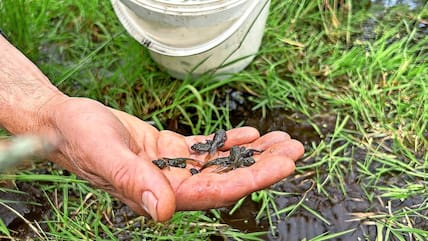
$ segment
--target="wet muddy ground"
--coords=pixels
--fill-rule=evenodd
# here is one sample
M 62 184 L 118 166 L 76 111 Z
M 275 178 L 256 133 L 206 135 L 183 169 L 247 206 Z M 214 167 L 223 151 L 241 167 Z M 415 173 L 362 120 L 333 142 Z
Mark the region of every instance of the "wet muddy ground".
M 366 159 L 366 151 L 353 146 L 351 151 L 343 153 L 353 160 L 345 181 L 346 187 L 346 196 L 336 185 L 324 185 L 328 196 L 314 188 L 314 180 L 316 174 L 318 179 L 325 180 L 328 173 L 310 171 L 303 173 L 298 172 L 272 187 L 276 190 L 295 194 L 287 197 L 277 197 L 276 202 L 280 209 L 299 203 L 303 197 L 305 206 L 320 213 L 324 220 L 316 217 L 306 209 L 300 207 L 291 215 L 283 214 L 278 218 L 274 217 L 274 223 L 277 228 L 275 233 L 269 232 L 263 239 L 270 240 L 284 240 L 291 241 L 311 238 L 324 233 L 335 233 L 353 229 L 353 231 L 334 240 L 375 240 L 377 233 L 376 228 L 367 216 L 371 213 L 389 213 L 388 208 L 395 210 L 421 203 L 424 199 L 417 196 L 401 201 L 378 198 L 369 201 L 364 193 L 370 192 L 376 195 L 377 191 L 363 186 L 368 186 L 367 180 L 362 179 L 356 163 Z M 247 125 L 257 128 L 263 133 L 276 130 L 286 131 L 294 138 L 300 140 L 308 148 L 313 144 L 329 138 L 329 134 L 333 133 L 336 122 L 336 114 L 330 113 L 320 116 L 315 116 L 310 120 L 301 113 L 292 113 L 278 109 L 266 113 L 265 117 L 261 118 L 262 112 L 253 110 L 238 98 L 230 107 L 232 124 L 236 125 L 242 122 Z M 30 182 L 16 182 L 16 188 L 23 193 L 5 191 L 7 186 L 16 189 L 9 183 L 0 183 L 1 199 L 11 201 L 6 203 L 19 214 L 30 220 L 40 220 L 51 211 L 46 198 L 41 190 L 34 187 Z M 270 231 L 267 219 L 256 220 L 255 218 L 260 208 L 259 204 L 247 199 L 241 208 L 232 215 L 228 215 L 228 209 L 222 209 L 222 221 L 234 227 L 246 232 L 265 231 Z M 4 206 L 0 204 L 0 217 L 7 226 L 20 237 L 32 236 L 31 231 L 24 221 Z M 131 210 L 122 204 L 117 202 L 113 205 L 116 215 L 114 219 L 109 221 L 113 226 L 121 227 L 136 216 Z M 412 8 L 420 7 L 421 1 L 372 1 L 372 6 L 387 8 L 399 4 L 404 4 Z M 378 181 L 386 185 L 399 183 L 398 177 L 393 173 L 389 176 L 384 176 Z M 422 218 L 414 217 L 412 227 L 428 230 L 428 222 Z M 177 121 L 171 121 L 168 128 L 188 135 L 186 127 L 177 126 Z M 371 39 L 373 23 L 369 22 L 363 35 L 364 39 Z M 296 163 L 299 168 L 316 162 L 311 157 Z M 52 168 L 51 164 L 44 164 L 34 171 L 43 173 Z M 230 100 L 241 94 L 230 89 Z M 313 128 L 313 122 L 318 126 L 320 134 Z M 426 25 L 419 26 L 427 33 L 428 29 Z M 121 240 L 128 240 L 126 234 L 122 234 Z M 352 122 L 345 127 L 352 130 Z M 421 213 L 427 217 L 428 213 Z
M 367 240 L 375 240 L 377 233 L 376 227 L 364 216 L 373 213 L 389 213 L 386 203 L 390 201 L 385 198 L 374 199 L 370 202 L 364 193 L 369 192 L 376 194 L 376 190 L 362 189 L 365 182 L 357 172 L 350 171 L 345 181 L 346 189 L 346 196 L 338 186 L 329 184 L 324 186 L 328 196 L 314 188 L 315 174 L 320 180 L 325 180 L 328 173 L 316 173 L 312 171 L 302 173 L 298 172 L 273 186 L 272 189 L 294 194 L 290 196 L 278 196 L 275 201 L 279 210 L 299 203 L 303 199 L 306 206 L 318 212 L 325 220 L 318 218 L 306 209 L 298 208 L 289 218 L 286 213 L 280 215 L 279 219 L 273 215 L 273 222 L 277 229 L 273 234 L 265 217 L 256 221 L 256 216 L 260 208 L 259 204 L 248 199 L 244 203 L 233 215 L 228 215 L 229 209 L 221 209 L 222 217 L 222 222 L 246 232 L 269 231 L 267 235 L 261 238 L 267 240 L 285 240 L 290 241 L 308 239 L 324 233 L 336 233 L 352 229 L 353 231 L 334 240 Z M 317 116 L 311 120 L 319 126 L 322 133 L 318 134 L 306 118 L 300 114 L 283 112 L 279 110 L 268 112 L 264 118 L 258 118 L 263 115 L 257 111 L 253 111 L 242 106 L 233 112 L 232 120 L 240 121 L 244 120 L 246 124 L 256 127 L 263 133 L 276 130 L 286 131 L 293 137 L 300 140 L 308 147 L 312 143 L 317 143 L 326 138 L 333 132 L 336 120 L 334 115 Z M 50 210 L 47 200 L 41 191 L 28 182 L 17 182 L 17 188 L 24 193 L 14 193 L 10 192 L 2 193 L 2 199 L 17 201 L 17 203 L 9 203 L 19 214 L 30 220 L 42 220 L 43 215 L 49 214 Z M 15 214 L 4 207 L 0 205 L 0 216 L 7 226 L 23 237 L 34 235 L 24 221 Z M 120 202 L 114 202 L 115 218 L 107 221 L 112 225 L 119 228 L 128 225 L 130 221 L 138 216 Z M 423 198 L 414 197 L 401 202 L 393 201 L 390 207 L 394 210 L 414 205 L 423 202 Z M 349 170 L 358 170 L 356 163 L 365 159 L 365 150 L 354 148 L 349 157 L 355 160 Z M 422 218 L 412 219 L 414 227 L 428 230 L 428 221 Z M 398 183 L 397 176 L 392 175 L 379 181 L 387 184 Z M 296 166 L 303 166 L 311 164 L 316 160 L 309 158 L 299 161 Z M 43 173 L 47 169 L 51 169 L 51 164 L 41 165 L 37 172 Z M 119 240 L 126 240 L 130 238 L 125 232 L 120 234 Z M 79 195 L 70 193 L 70 197 Z M 134 225 L 142 225 L 139 221 Z M 347 127 L 352 129 L 352 124 Z M 219 236 L 212 239 L 218 240 Z
M 32 231 L 30 228 L 21 217 L 25 217 L 28 221 L 40 221 L 45 213 L 49 213 L 49 205 L 41 190 L 30 183 L 26 182 L 17 182 L 15 188 L 12 187 L 11 183 L 0 183 L 0 194 L 3 205 L 0 206 L 0 218 L 3 222 L 10 230 L 14 237 L 19 238 L 24 238 L 32 235 Z M 10 190 L 20 190 L 19 194 Z M 8 190 L 1 190 L 1 188 L 5 189 L 6 186 Z M 13 209 L 16 211 L 11 211 L 8 207 Z
M 285 240 L 289 241 L 307 239 L 311 238 L 326 232 L 333 233 L 354 229 L 351 233 L 342 236 L 335 240 L 350 240 L 365 239 L 374 240 L 377 234 L 376 227 L 364 215 L 372 213 L 388 213 L 387 199 L 375 199 L 370 203 L 364 193 L 369 192 L 376 193 L 376 190 L 362 190 L 366 180 L 360 179 L 359 173 L 350 172 L 345 181 L 347 194 L 345 196 L 338 186 L 330 185 L 324 185 L 329 197 L 314 188 L 314 176 L 324 181 L 329 173 L 317 173 L 311 171 L 303 173 L 296 173 L 271 188 L 275 190 L 296 194 L 291 196 L 279 196 L 275 199 L 279 210 L 298 203 L 303 199 L 306 206 L 320 213 L 326 220 L 321 220 L 304 208 L 298 208 L 289 218 L 286 213 L 281 215 L 279 219 L 273 216 L 274 225 L 278 228 L 274 234 L 270 232 L 270 228 L 266 218 L 259 220 L 255 218 L 260 208 L 259 204 L 247 199 L 242 206 L 232 215 L 228 214 L 229 209 L 222 209 L 222 222 L 246 232 L 269 231 L 268 235 L 262 238 L 266 240 Z M 244 120 L 246 125 L 254 126 L 264 133 L 276 130 L 286 131 L 293 137 L 303 142 L 307 148 L 312 143 L 317 143 L 326 138 L 333 132 L 336 120 L 334 115 L 317 116 L 312 119 L 319 126 L 322 133 L 318 134 L 306 118 L 301 114 L 282 112 L 278 110 L 270 112 L 263 118 L 258 118 L 263 114 L 241 107 L 233 113 L 232 120 L 240 121 Z M 24 193 L 5 192 L 1 195 L 3 200 L 20 201 L 8 204 L 20 214 L 29 220 L 42 220 L 43 215 L 50 212 L 49 204 L 41 191 L 28 182 L 17 182 L 17 188 Z M 0 206 L 0 216 L 8 227 L 24 237 L 33 233 L 22 219 L 3 206 Z M 137 217 L 132 211 L 121 203 L 116 202 L 114 208 L 116 214 L 114 219 L 109 221 L 114 227 L 122 227 L 128 224 L 128 221 Z M 355 148 L 348 156 L 354 160 L 348 170 L 359 170 L 355 163 L 365 160 L 365 150 Z M 422 198 L 414 197 L 401 202 L 393 201 L 391 205 L 394 210 L 413 205 L 423 202 Z M 424 218 L 418 220 L 412 219 L 414 227 L 428 230 L 428 223 Z M 379 181 L 386 184 L 397 183 L 397 176 L 392 175 Z M 310 158 L 298 162 L 296 166 L 306 166 L 316 161 Z M 126 233 L 121 233 L 120 240 L 128 240 Z M 363 220 L 358 220 L 359 215 L 363 215 Z M 41 166 L 40 173 L 46 167 Z M 135 225 L 141 225 L 138 221 Z M 74 196 L 70 192 L 70 197 Z
M 264 239 L 269 240 L 285 240 L 289 241 L 309 239 L 324 233 L 337 233 L 353 229 L 355 230 L 334 240 L 375 240 L 377 235 L 376 227 L 367 217 L 373 214 L 388 213 L 390 208 L 395 210 L 423 203 L 424 198 L 416 196 L 399 202 L 394 200 L 389 208 L 386 204 L 391 201 L 386 198 L 380 198 L 369 201 L 365 193 L 369 192 L 377 196 L 377 191 L 369 188 L 363 189 L 364 186 L 369 186 L 367 180 L 361 179 L 361 174 L 355 171 L 359 169 L 356 163 L 363 162 L 366 158 L 365 150 L 354 147 L 349 147 L 350 151 L 344 153 L 344 157 L 352 158 L 352 164 L 347 168 L 351 170 L 345 178 L 346 196 L 338 185 L 330 184 L 324 186 L 327 195 L 318 191 L 314 186 L 315 179 L 326 180 L 328 175 L 327 171 L 315 173 L 315 170 L 303 173 L 296 173 L 271 188 L 276 190 L 297 195 L 276 198 L 277 207 L 279 210 L 299 203 L 303 199 L 306 206 L 318 212 L 325 220 L 320 219 L 304 208 L 298 208 L 292 215 L 282 214 L 279 219 L 274 218 L 274 223 L 277 228 L 275 233 L 270 232 Z M 307 148 L 312 143 L 318 144 L 322 139 L 326 140 L 334 130 L 336 119 L 333 114 L 314 117 L 312 121 L 321 129 L 321 134 L 317 133 L 305 118 L 300 114 L 294 114 L 278 111 L 268 112 L 265 118 L 254 118 L 254 116 L 261 116 L 261 113 L 247 110 L 234 112 L 239 116 L 244 117 L 246 123 L 259 129 L 264 133 L 269 131 L 280 130 L 288 132 L 294 138 L 301 140 Z M 239 212 L 231 216 L 227 214 L 228 210 L 223 211 L 223 221 L 241 230 L 254 231 L 269 230 L 265 220 L 258 224 L 253 221 L 259 209 L 254 203 L 246 202 Z M 394 172 L 389 176 L 385 176 L 381 179 L 379 184 L 392 185 L 403 183 Z M 423 230 L 428 230 L 428 222 L 423 218 L 412 219 L 414 226 Z M 297 167 L 313 164 L 316 160 L 310 158 L 297 162 Z M 346 129 L 353 129 L 352 125 L 348 124 Z M 253 117 L 245 116 L 250 112 Z

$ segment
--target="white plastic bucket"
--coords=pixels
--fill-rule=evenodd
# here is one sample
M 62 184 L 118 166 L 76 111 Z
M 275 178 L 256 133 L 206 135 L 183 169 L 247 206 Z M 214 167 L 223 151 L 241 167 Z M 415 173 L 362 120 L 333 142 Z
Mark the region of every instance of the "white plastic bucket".
M 122 24 L 131 36 L 149 49 L 152 58 L 171 75 L 182 80 L 190 72 L 194 77 L 212 70 L 219 74 L 240 72 L 252 61 L 260 46 L 269 9 L 270 0 L 111 0 L 115 12 Z

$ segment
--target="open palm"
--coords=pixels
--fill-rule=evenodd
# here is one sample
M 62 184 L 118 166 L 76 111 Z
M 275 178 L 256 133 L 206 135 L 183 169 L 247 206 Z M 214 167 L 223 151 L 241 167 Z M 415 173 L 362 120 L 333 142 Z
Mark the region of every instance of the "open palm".
M 249 148 L 264 150 L 261 154 L 254 156 L 256 163 L 250 167 L 240 168 L 224 173 L 216 173 L 208 169 L 196 175 L 191 175 L 188 168 L 166 168 L 161 170 L 150 161 L 165 157 L 188 157 L 203 161 L 206 155 L 196 153 L 189 147 L 196 143 L 205 141 L 208 136 L 185 136 L 169 131 L 159 131 L 145 122 L 129 114 L 109 108 L 95 101 L 81 98 L 70 98 L 55 106 L 55 113 L 52 126 L 56 136 L 60 141 L 59 150 L 50 158 L 66 168 L 117 197 L 137 212 L 144 215 L 149 214 L 154 218 L 161 221 L 169 219 L 177 210 L 200 210 L 230 205 L 240 198 L 254 191 L 259 190 L 279 181 L 294 171 L 294 161 L 304 153 L 302 143 L 291 139 L 285 132 L 271 132 L 261 137 L 256 129 L 249 127 L 236 128 L 227 132 L 228 139 L 220 151 L 214 156 L 226 156 L 232 145 L 243 145 Z

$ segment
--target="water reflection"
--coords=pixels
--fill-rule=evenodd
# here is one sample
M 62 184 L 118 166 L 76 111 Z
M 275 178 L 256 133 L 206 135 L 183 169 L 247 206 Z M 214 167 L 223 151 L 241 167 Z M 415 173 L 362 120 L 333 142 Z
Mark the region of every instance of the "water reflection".
M 423 5 L 424 3 L 424 1 L 419 0 L 371 0 L 372 3 L 382 5 L 387 8 L 392 7 L 398 5 L 406 5 L 412 10 L 417 8 Z

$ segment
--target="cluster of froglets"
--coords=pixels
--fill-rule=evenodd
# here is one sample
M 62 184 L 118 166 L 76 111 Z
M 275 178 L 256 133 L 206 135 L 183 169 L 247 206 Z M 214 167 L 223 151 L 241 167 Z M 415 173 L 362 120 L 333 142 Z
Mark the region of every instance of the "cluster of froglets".
M 178 158 L 166 158 L 166 157 L 152 161 L 152 163 L 162 169 L 171 167 L 186 168 L 188 162 L 195 166 L 199 166 L 201 168 L 191 168 L 189 172 L 193 175 L 198 173 L 210 166 L 219 166 L 213 171 L 219 173 L 226 172 L 237 168 L 250 166 L 255 163 L 253 156 L 256 152 L 261 154 L 262 150 L 250 149 L 238 146 L 232 146 L 230 150 L 229 156 L 224 157 L 220 157 L 210 160 L 212 155 L 216 153 L 224 144 L 227 139 L 226 130 L 220 129 L 215 134 L 212 140 L 207 139 L 203 142 L 197 143 L 191 146 L 191 149 L 199 154 L 208 153 L 208 154 L 204 162 L 191 158 L 180 157 Z

